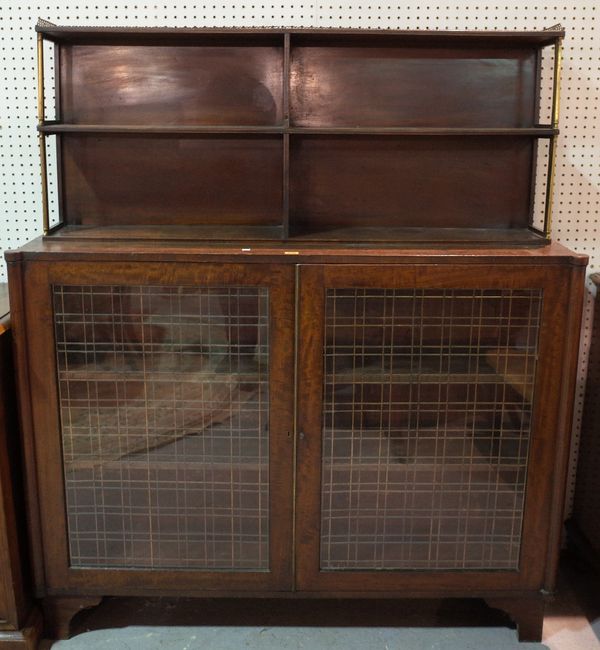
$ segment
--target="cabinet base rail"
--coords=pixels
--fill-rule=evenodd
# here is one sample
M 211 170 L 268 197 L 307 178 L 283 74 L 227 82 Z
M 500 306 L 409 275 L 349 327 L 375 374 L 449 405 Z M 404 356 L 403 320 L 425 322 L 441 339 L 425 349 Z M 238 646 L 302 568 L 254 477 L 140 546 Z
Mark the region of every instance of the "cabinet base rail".
M 278 598 L 266 593 L 265 598 L 254 599 L 249 596 L 224 598 L 182 597 L 115 597 L 49 596 L 43 599 L 46 638 L 55 640 L 68 638 L 86 630 L 132 625 L 159 626 L 241 625 L 294 626 L 301 625 L 350 627 L 354 626 L 443 627 L 498 627 L 512 622 L 516 628 L 519 641 L 540 642 L 542 635 L 545 595 L 536 593 L 514 597 L 509 595 L 479 598 L 438 598 L 421 596 L 413 599 L 384 598 L 350 598 L 318 595 L 319 606 L 315 607 L 315 594 L 281 593 Z M 85 615 L 85 625 L 72 623 L 75 616 L 88 609 Z

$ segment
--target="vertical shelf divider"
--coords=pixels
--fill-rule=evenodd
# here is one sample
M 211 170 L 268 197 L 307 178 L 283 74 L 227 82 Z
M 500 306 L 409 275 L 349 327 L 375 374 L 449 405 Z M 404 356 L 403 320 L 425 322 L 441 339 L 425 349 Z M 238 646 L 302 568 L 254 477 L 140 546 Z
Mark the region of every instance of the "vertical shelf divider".
M 285 31 L 284 36 L 283 69 L 283 122 L 284 128 L 283 141 L 282 198 L 282 239 L 288 239 L 290 230 L 289 217 L 289 134 L 290 119 L 289 102 L 290 80 L 290 31 Z

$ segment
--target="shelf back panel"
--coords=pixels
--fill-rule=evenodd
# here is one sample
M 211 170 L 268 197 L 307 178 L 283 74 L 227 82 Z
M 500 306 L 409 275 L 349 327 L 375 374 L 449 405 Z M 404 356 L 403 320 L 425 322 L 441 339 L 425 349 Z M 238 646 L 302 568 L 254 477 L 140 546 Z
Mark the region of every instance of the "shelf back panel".
M 282 122 L 283 72 L 283 38 L 280 46 L 201 45 L 197 46 L 148 46 L 122 45 L 111 47 L 100 45 L 62 45 L 60 53 L 60 115 L 64 122 L 79 124 L 176 125 L 277 125 Z
M 364 46 L 292 46 L 291 60 L 290 116 L 292 125 L 309 127 L 330 126 L 367 126 L 384 127 L 407 126 L 444 127 L 524 127 L 533 125 L 535 119 L 537 50 L 531 47 L 519 48 L 395 47 L 376 47 L 368 44 Z
M 530 201 L 530 178 L 534 145 L 529 138 L 509 137 L 500 139 L 492 137 L 462 138 L 453 137 L 389 138 L 378 136 L 299 136 L 292 139 L 290 153 L 290 228 L 296 234 L 321 232 L 341 228 L 364 227 L 505 228 L 524 228 L 528 225 Z
M 274 226 L 281 224 L 282 202 L 282 149 L 281 136 L 214 136 L 205 137 L 117 136 L 80 136 L 62 135 L 63 188 L 66 223 L 76 225 L 222 225 Z

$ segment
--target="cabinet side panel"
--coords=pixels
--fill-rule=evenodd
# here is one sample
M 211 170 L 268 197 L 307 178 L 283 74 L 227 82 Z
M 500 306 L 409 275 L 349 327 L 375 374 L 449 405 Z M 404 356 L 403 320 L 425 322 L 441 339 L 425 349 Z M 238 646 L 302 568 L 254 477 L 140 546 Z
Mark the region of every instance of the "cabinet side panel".
M 556 440 L 557 446 L 555 460 L 550 527 L 550 538 L 545 578 L 545 588 L 550 591 L 554 589 L 557 575 L 561 537 L 564 521 L 565 489 L 567 478 L 570 444 L 574 426 L 573 417 L 575 406 L 575 392 L 579 354 L 585 285 L 585 267 L 572 268 L 569 278 L 564 282 L 563 291 L 564 300 L 569 307 L 563 325 L 563 354 L 562 383 L 557 397 L 560 403 L 560 409 L 557 421 Z
M 29 547 L 28 558 L 32 570 L 34 586 L 36 596 L 41 596 L 44 590 L 45 580 L 44 572 L 42 535 L 40 523 L 40 513 L 38 496 L 37 469 L 34 440 L 34 432 L 31 390 L 31 378 L 29 364 L 29 355 L 28 336 L 34 336 L 35 332 L 28 333 L 29 324 L 26 313 L 26 288 L 24 278 L 24 265 L 20 262 L 8 262 L 8 269 L 11 315 L 11 326 L 19 408 L 19 423 L 21 446 L 24 465 L 24 478 L 26 498 L 26 514 L 29 537 Z
M 577 533 L 583 537 L 585 545 L 591 549 L 594 560 L 600 565 L 600 476 L 598 472 L 600 465 L 600 404 L 598 398 L 600 394 L 600 297 L 596 294 L 593 312 L 593 326 L 590 333 L 590 346 L 585 391 L 585 399 L 582 419 L 581 438 L 578 459 L 573 515 L 573 520 L 577 528 Z M 591 276 L 597 291 L 600 284 L 600 274 L 596 273 Z
M 22 570 L 22 562 L 26 559 L 28 547 L 22 529 L 22 520 L 24 513 L 21 484 L 22 479 L 20 454 L 18 453 L 19 437 L 15 405 L 14 374 L 11 345 L 11 330 L 2 330 L 2 319 L 0 315 L 0 565 L 2 569 L 0 577 L 0 619 L 8 622 L 14 627 L 18 627 L 23 621 L 26 603 Z

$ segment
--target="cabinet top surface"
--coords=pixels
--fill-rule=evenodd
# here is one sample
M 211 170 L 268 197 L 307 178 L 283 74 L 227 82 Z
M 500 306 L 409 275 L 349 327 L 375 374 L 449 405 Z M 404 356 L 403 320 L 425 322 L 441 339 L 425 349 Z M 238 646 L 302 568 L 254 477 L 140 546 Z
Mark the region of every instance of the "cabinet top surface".
M 588 264 L 588 256 L 572 251 L 560 244 L 554 242 L 544 247 L 522 247 L 504 248 L 482 247 L 416 246 L 412 247 L 390 246 L 380 247 L 338 244 L 329 246 L 304 243 L 292 245 L 288 242 L 250 243 L 174 241 L 123 241 L 54 240 L 50 237 L 39 237 L 19 249 L 4 252 L 8 263 L 22 260 L 125 261 L 165 262 L 174 261 L 197 262 L 225 261 L 234 262 L 315 263 L 419 263 L 436 263 L 487 264 L 492 263 L 565 264 L 583 266 Z

